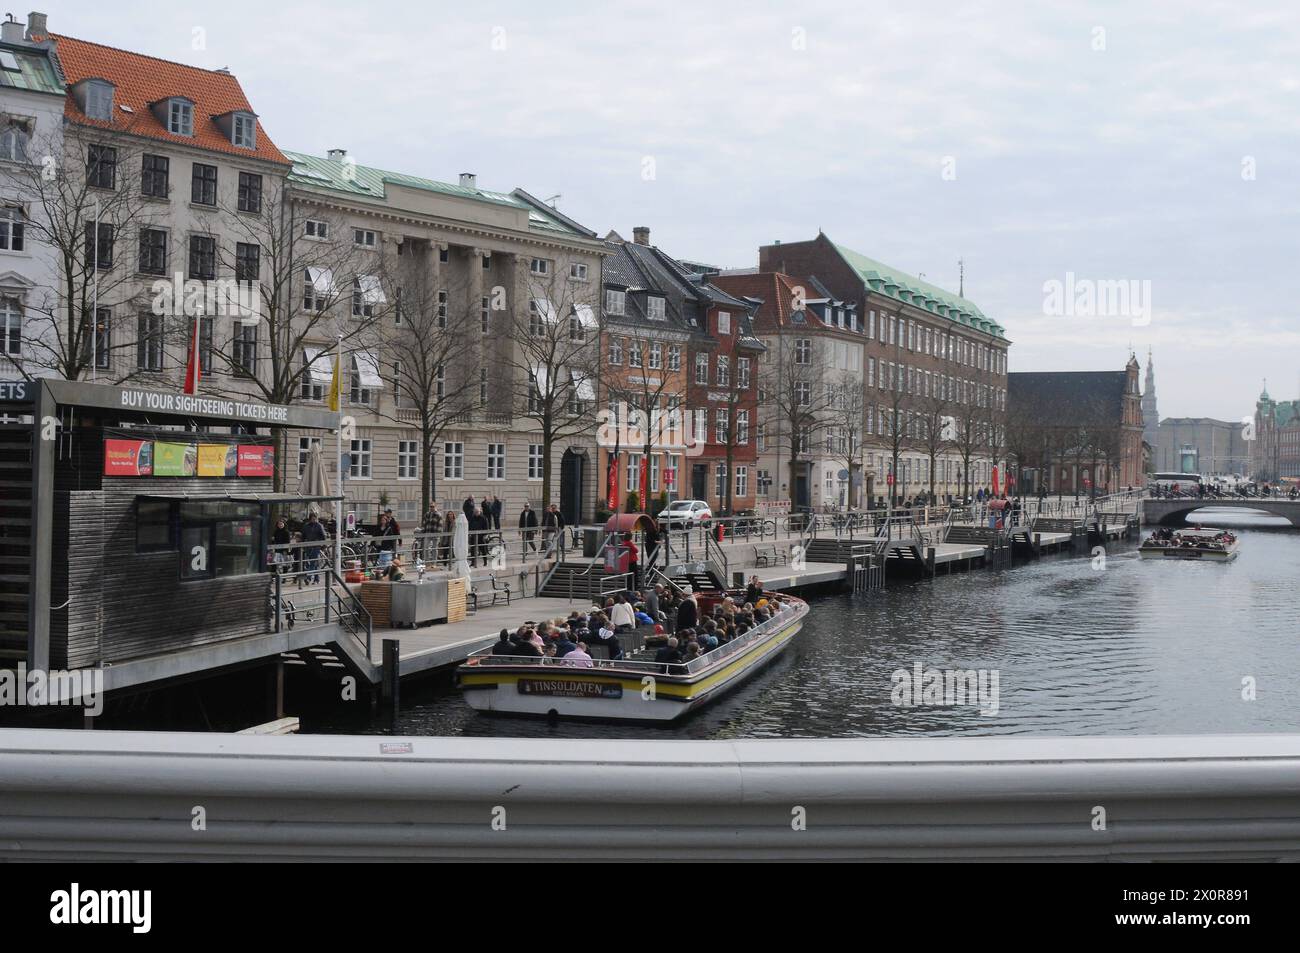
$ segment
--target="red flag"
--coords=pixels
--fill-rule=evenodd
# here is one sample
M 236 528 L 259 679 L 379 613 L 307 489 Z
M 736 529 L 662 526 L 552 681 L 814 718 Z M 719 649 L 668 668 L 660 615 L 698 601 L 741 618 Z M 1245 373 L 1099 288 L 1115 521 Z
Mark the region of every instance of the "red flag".
M 996 465 L 992 467 L 992 492 L 994 497 L 998 496 L 1000 492 L 999 485 L 999 469 Z
M 608 465 L 608 478 L 607 505 L 610 510 L 617 511 L 619 507 L 618 488 L 619 455 L 616 451 L 609 454 Z
M 641 508 L 643 511 L 648 509 L 647 491 L 648 491 L 648 457 L 643 456 L 640 462 L 639 483 L 639 500 Z
M 196 394 L 201 377 L 201 365 L 199 349 L 199 337 L 200 317 L 195 318 L 187 362 L 184 389 L 185 394 Z

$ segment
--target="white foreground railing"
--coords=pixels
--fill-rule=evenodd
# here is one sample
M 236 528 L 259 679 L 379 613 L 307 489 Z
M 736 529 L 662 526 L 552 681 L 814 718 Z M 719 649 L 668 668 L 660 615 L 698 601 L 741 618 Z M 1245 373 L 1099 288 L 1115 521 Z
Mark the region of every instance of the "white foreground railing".
M 0 729 L 0 859 L 332 859 L 770 859 L 1300 859 L 1300 735 L 1173 736 L 1165 737 L 685 741 L 572 740 L 365 736 L 269 736 Z

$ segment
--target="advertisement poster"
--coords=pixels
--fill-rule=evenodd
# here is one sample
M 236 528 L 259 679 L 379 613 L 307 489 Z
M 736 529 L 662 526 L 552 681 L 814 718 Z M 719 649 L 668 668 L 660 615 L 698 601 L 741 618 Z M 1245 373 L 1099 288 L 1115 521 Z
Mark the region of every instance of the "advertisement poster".
M 274 475 L 274 449 L 269 446 L 238 446 L 238 453 L 237 472 L 240 477 L 270 477 Z
M 193 444 L 154 442 L 154 463 L 153 476 L 164 476 L 191 477 L 195 475 L 197 462 L 197 447 Z
M 153 473 L 152 443 L 148 441 L 113 439 L 106 439 L 105 444 L 104 475 L 115 476 L 149 476 Z
M 237 445 L 228 445 L 200 444 L 197 448 L 197 476 L 202 477 L 216 477 L 235 476 L 237 468 Z

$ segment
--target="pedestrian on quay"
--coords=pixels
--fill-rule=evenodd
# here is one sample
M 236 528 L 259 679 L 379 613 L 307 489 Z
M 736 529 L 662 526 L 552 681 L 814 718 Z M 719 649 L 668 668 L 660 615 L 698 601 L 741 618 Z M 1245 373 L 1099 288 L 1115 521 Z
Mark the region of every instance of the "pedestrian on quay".
M 471 493 L 466 498 L 462 505 L 462 511 L 468 520 L 472 517 L 476 503 Z
M 519 517 L 518 525 L 522 532 L 523 541 L 530 551 L 535 551 L 537 547 L 535 540 L 538 523 L 537 515 L 528 501 L 525 501 Z
M 435 565 L 439 562 L 443 524 L 443 517 L 437 506 L 437 502 L 431 502 L 428 510 L 421 525 L 421 532 L 424 537 L 422 556 L 428 562 Z
M 490 509 L 489 515 L 492 523 L 492 528 L 499 531 L 501 528 L 502 502 L 494 493 L 491 498 Z
M 563 538 L 562 533 L 565 526 L 565 521 L 556 504 L 552 503 L 547 508 L 543 515 L 543 538 L 544 548 L 549 548 L 552 538 L 558 536 L 558 545 L 562 550 Z
M 303 549 L 304 570 L 308 573 L 306 580 L 307 585 L 316 585 L 320 580 L 321 545 L 309 545 Z M 318 513 L 311 511 L 302 531 L 302 538 L 305 543 L 314 544 L 325 543 L 326 537 L 325 529 L 319 520 Z M 301 587 L 304 577 L 299 576 L 299 586 Z
M 468 520 L 468 525 L 470 541 L 470 560 L 472 565 L 478 565 L 481 558 L 486 562 L 486 542 L 485 537 L 489 527 L 487 518 L 484 514 L 481 506 L 475 506 Z

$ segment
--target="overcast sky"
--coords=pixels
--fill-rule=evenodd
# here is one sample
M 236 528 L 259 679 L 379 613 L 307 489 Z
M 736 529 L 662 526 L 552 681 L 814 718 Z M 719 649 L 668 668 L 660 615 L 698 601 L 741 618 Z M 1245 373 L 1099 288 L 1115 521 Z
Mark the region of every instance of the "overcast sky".
M 49 4 L 50 30 L 236 74 L 276 144 L 307 153 L 347 147 L 359 162 L 445 180 L 472 170 L 486 189 L 526 188 L 600 233 L 648 225 L 654 242 L 674 256 L 731 267 L 756 265 L 758 244 L 813 238 L 819 227 L 836 241 L 954 291 L 964 258 L 967 296 L 1008 329 L 1012 370 L 1119 369 L 1129 350 L 1154 350 L 1161 415 L 1236 418 L 1251 412 L 1264 377 L 1274 398 L 1300 398 L 1300 264 L 1296 254 L 1300 202 L 1300 16 L 1293 5 L 1203 2 L 1046 5 L 1039 3 L 677 3 L 616 0 L 594 3 L 131 2 Z M 1052 314 L 1044 285 L 1073 273 L 1077 295 L 1091 281 L 1136 281 L 1128 315 Z

